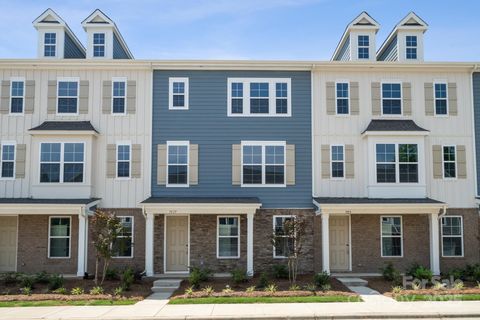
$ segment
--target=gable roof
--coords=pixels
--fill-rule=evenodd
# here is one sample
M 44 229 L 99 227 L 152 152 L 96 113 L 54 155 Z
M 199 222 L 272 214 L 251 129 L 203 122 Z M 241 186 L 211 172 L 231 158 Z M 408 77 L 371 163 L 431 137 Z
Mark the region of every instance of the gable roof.
M 41 27 L 46 26 L 58 26 L 62 27 L 78 48 L 85 53 L 86 49 L 64 20 L 52 9 L 48 8 L 33 21 L 32 23 L 37 30 Z
M 95 9 L 89 16 L 82 21 L 82 25 L 85 31 L 88 26 L 99 25 L 107 26 L 111 26 L 122 47 L 125 51 L 130 59 L 134 59 L 133 55 L 128 47 L 115 22 L 99 9 Z
M 335 50 L 331 60 L 334 60 L 348 38 L 349 32 L 353 29 L 364 29 L 366 28 L 375 30 L 377 33 L 381 25 L 377 21 L 370 16 L 366 11 L 363 11 L 348 24 Z

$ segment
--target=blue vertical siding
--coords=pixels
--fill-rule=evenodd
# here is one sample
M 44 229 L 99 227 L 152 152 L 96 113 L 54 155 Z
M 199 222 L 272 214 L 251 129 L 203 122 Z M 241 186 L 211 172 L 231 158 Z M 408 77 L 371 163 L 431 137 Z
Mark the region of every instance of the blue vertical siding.
M 310 72 L 242 71 L 159 71 L 153 73 L 153 134 L 152 177 L 152 196 L 241 197 L 254 196 L 260 198 L 264 208 L 312 208 L 311 192 L 311 76 Z M 239 186 L 232 186 L 232 144 L 238 144 L 243 140 L 274 141 L 285 141 L 289 144 L 294 144 L 296 148 L 296 185 L 283 188 L 253 187 L 243 188 Z M 292 88 L 292 117 L 227 117 L 227 79 L 230 77 L 253 78 L 291 78 Z M 198 185 L 182 188 L 169 188 L 157 185 L 157 144 L 163 144 L 170 140 L 188 140 L 193 144 L 199 144 L 199 170 Z M 168 110 L 168 77 L 189 77 L 189 110 L 181 111 Z
M 129 57 L 127 53 L 121 45 L 119 40 L 115 34 L 113 34 L 113 59 L 129 59 Z
M 475 141 L 476 154 L 477 188 L 477 194 L 480 189 L 480 73 L 473 73 L 473 97 L 474 105 Z
M 381 54 L 378 59 L 380 61 L 397 61 L 398 59 L 397 44 L 398 46 L 397 36 L 395 36 L 391 41 L 387 48 Z
M 64 58 L 67 59 L 72 59 L 85 58 L 86 56 L 84 51 L 75 44 L 75 43 L 67 33 L 65 33 L 64 48 Z

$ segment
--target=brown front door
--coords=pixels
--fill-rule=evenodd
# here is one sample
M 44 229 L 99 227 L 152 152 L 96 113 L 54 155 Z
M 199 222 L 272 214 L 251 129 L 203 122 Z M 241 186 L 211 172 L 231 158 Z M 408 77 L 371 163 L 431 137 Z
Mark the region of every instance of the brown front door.
M 166 272 L 184 272 L 188 271 L 188 216 L 166 216 Z

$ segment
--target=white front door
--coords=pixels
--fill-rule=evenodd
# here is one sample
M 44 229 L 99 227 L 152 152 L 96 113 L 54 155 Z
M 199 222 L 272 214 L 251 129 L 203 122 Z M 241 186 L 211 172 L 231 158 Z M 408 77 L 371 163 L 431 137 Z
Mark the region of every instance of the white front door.
M 6 217 L 0 217 L 0 272 L 16 271 L 16 265 L 17 243 L 17 217 L 13 216 Z
M 188 234 L 189 220 L 188 216 L 166 216 L 166 264 L 165 262 L 166 272 L 188 272 L 188 240 Z
M 349 259 L 350 254 L 349 241 L 349 221 L 350 221 L 348 216 L 330 216 L 329 221 L 329 225 L 330 233 L 329 231 L 330 253 L 330 269 L 333 271 L 348 271 L 350 262 Z

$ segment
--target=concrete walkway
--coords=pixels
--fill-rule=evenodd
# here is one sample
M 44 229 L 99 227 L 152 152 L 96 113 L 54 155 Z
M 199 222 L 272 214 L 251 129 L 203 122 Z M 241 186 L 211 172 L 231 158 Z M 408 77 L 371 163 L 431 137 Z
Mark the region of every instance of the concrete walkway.
M 120 320 L 159 319 L 363 319 L 367 318 L 386 319 L 428 319 L 463 318 L 480 319 L 480 302 L 475 301 L 429 302 L 415 302 L 389 303 L 377 301 L 352 303 L 319 303 L 275 304 L 251 304 L 169 305 L 161 301 L 161 303 L 145 302 L 130 306 L 116 306 L 108 307 L 102 306 L 68 307 L 38 307 L 0 308 L 0 319 L 16 320 L 20 319 L 25 320 L 41 319 L 60 320 L 73 319 L 77 320 L 96 319 L 116 319 Z

